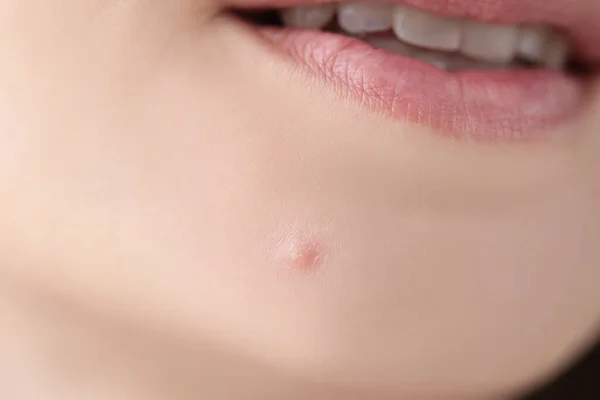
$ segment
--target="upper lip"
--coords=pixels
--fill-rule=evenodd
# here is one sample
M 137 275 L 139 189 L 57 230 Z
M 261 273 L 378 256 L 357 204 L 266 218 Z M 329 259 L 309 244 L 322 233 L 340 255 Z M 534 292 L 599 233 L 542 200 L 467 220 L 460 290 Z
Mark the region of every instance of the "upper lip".
M 463 18 L 501 24 L 515 24 L 538 23 L 552 26 L 565 31 L 572 41 L 574 53 L 576 58 L 589 64 L 600 64 L 600 4 L 600 0 L 449 0 L 384 0 L 388 3 L 402 4 L 439 15 Z M 335 2 L 330 0 L 229 0 L 232 7 L 243 8 L 282 8 L 303 5 Z

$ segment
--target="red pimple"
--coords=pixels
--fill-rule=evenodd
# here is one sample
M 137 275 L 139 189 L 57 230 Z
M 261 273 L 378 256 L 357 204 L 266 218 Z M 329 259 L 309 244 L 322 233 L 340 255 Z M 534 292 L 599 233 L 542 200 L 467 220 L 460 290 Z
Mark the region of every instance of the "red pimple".
M 324 245 L 319 241 L 315 239 L 308 239 L 300 237 L 293 237 L 285 244 L 283 249 L 284 251 L 285 265 L 290 268 L 297 270 L 308 271 L 312 271 L 318 268 L 322 264 L 324 255 Z

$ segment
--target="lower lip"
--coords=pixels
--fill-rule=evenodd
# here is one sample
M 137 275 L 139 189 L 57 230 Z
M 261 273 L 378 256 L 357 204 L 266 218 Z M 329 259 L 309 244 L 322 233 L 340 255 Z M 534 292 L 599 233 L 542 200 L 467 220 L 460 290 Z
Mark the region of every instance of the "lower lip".
M 441 134 L 458 138 L 474 138 L 482 140 L 526 141 L 544 139 L 554 136 L 558 126 L 567 122 L 575 116 L 583 99 L 583 82 L 562 73 L 542 70 L 491 70 L 447 72 L 421 61 L 377 49 L 358 39 L 320 31 L 265 27 L 253 28 L 271 44 L 279 53 L 306 70 L 316 83 L 324 84 L 339 95 L 340 100 L 351 98 L 361 107 L 396 120 L 411 122 L 426 126 Z

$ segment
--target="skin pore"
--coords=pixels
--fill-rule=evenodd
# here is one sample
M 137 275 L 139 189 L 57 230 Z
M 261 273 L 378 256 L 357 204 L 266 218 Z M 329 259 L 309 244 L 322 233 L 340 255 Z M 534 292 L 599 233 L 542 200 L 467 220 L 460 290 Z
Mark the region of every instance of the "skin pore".
M 46 398 L 81 398 L 81 393 L 99 392 L 98 398 L 125 399 L 474 399 L 503 398 L 553 376 L 594 339 L 600 316 L 600 132 L 600 87 L 591 82 L 589 96 L 577 118 L 557 127 L 559 138 L 538 143 L 481 143 L 450 140 L 421 126 L 393 121 L 335 98 L 327 88 L 308 83 L 290 64 L 269 62 L 270 58 L 219 13 L 225 5 L 216 0 L 8 0 L 0 14 L 3 29 L 0 104 L 3 125 L 0 152 L 0 308 L 3 324 L 0 397 L 9 399 Z

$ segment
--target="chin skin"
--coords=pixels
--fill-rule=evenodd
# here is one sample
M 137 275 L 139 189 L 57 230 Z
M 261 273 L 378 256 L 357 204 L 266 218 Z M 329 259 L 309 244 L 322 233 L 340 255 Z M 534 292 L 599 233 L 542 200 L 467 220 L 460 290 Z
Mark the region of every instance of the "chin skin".
M 592 98 L 579 119 L 556 129 L 567 131 L 566 140 L 520 145 L 480 144 L 447 140 L 423 127 L 385 120 L 337 100 L 325 87 L 309 86 L 288 66 L 273 63 L 247 39 L 218 19 L 195 28 L 186 18 L 143 9 L 114 24 L 113 14 L 96 19 L 98 34 L 66 41 L 46 60 L 47 74 L 35 74 L 34 64 L 15 65 L 11 81 L 15 90 L 0 99 L 6 125 L 13 128 L 0 152 L 2 163 L 2 274 L 32 290 L 56 296 L 116 325 L 157 331 L 161 341 L 192 351 L 173 362 L 188 365 L 187 373 L 204 391 L 239 398 L 259 393 L 265 398 L 322 398 L 336 394 L 441 398 L 490 397 L 518 391 L 552 376 L 594 338 L 600 313 L 600 174 L 600 137 L 594 127 L 600 122 L 600 102 Z M 69 21 L 48 27 L 57 39 L 73 38 Z M 32 34 L 29 42 L 10 45 L 26 54 L 43 38 Z M 83 54 L 74 65 L 71 54 Z

